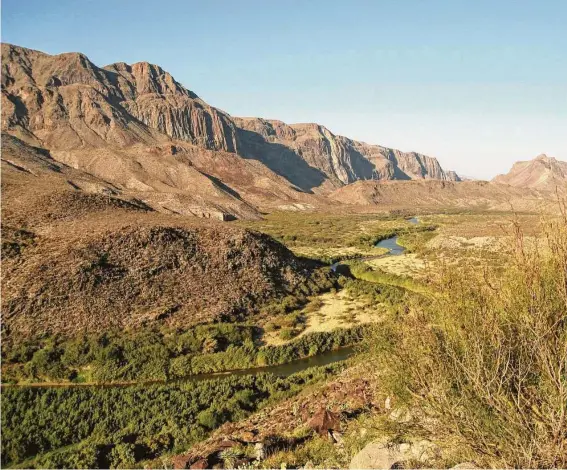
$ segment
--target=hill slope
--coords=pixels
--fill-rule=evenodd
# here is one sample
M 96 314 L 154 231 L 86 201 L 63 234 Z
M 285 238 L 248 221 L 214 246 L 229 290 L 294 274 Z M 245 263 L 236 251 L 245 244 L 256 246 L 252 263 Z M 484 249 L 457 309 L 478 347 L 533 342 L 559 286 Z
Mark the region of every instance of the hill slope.
M 516 162 L 508 173 L 504 175 L 499 175 L 493 179 L 494 182 L 506 184 L 517 187 L 524 188 L 530 188 L 553 191 L 557 188 L 561 191 L 567 190 L 567 162 L 563 162 L 543 154 L 529 161 Z
M 2 143 L 2 192 L 3 196 L 2 239 L 3 280 L 2 287 L 3 339 L 54 333 L 71 335 L 84 331 L 99 331 L 114 327 L 127 328 L 155 324 L 186 327 L 195 323 L 245 316 L 264 302 L 290 291 L 309 276 L 310 267 L 296 258 L 286 248 L 267 236 L 221 223 L 158 213 L 128 193 L 103 180 L 55 161 L 43 150 L 32 147 L 13 137 L 5 136 Z
M 383 209 L 412 208 L 437 209 L 442 208 L 465 209 L 535 211 L 550 211 L 554 212 L 558 209 L 557 202 L 549 192 L 532 189 L 517 188 L 506 185 L 482 181 L 466 181 L 462 182 L 438 181 L 385 181 L 379 182 L 361 181 L 338 189 L 328 197 L 342 203 L 363 206 L 378 206 Z

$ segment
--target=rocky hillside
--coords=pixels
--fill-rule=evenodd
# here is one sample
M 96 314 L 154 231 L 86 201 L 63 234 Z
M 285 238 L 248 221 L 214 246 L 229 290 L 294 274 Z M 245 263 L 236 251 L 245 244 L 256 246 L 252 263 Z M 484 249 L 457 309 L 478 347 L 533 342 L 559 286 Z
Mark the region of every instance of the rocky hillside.
M 555 191 L 557 189 L 562 192 L 567 189 L 567 162 L 563 162 L 542 153 L 534 159 L 529 161 L 516 162 L 508 173 L 503 175 L 499 175 L 493 179 L 494 182 L 506 184 L 516 187 Z
M 233 118 L 238 130 L 240 151 L 244 156 L 260 160 L 277 173 L 284 176 L 290 181 L 307 190 L 318 186 L 327 178 L 337 186 L 341 186 L 360 180 L 385 180 L 434 179 L 459 181 L 455 172 L 445 172 L 436 159 L 414 152 L 405 153 L 397 150 L 355 141 L 335 134 L 320 124 L 297 124 L 289 125 L 280 121 L 255 118 Z
M 292 290 L 309 275 L 309 266 L 294 257 L 286 248 L 267 236 L 215 222 L 158 213 L 132 195 L 103 180 L 53 160 L 45 150 L 32 147 L 13 137 L 4 136 L 2 140 L 2 266 L 3 270 L 2 293 L 3 339 L 48 333 L 75 334 L 81 331 L 98 331 L 113 327 L 132 328 L 142 325 L 163 324 L 174 326 L 187 326 L 198 322 L 245 316 L 262 303 Z
M 241 197 L 243 203 L 260 204 L 318 204 L 296 192 L 326 194 L 335 188 L 358 180 L 377 179 L 456 179 L 454 175 L 443 171 L 436 159 L 416 153 L 409 153 L 354 141 L 334 134 L 319 124 L 287 125 L 278 121 L 235 118 L 207 104 L 158 66 L 143 62 L 134 64 L 116 63 L 100 68 L 79 52 L 52 55 L 8 44 L 2 44 L 2 130 L 32 145 L 49 150 L 53 158 L 131 190 L 146 191 L 149 204 L 159 210 L 171 209 L 186 215 L 226 211 L 238 217 L 249 217 L 249 209 L 234 209 L 240 204 L 221 193 L 215 202 L 213 195 L 226 188 L 231 195 L 246 193 L 249 188 L 256 196 L 256 202 Z M 216 172 L 218 154 L 234 168 L 232 172 Z M 216 189 L 195 173 L 195 169 L 216 183 Z M 230 182 L 225 179 L 229 173 L 239 175 Z
M 464 181 L 459 183 L 450 181 L 383 181 L 379 182 L 361 181 L 338 189 L 328 197 L 344 204 L 394 209 L 411 208 L 435 209 L 441 207 L 446 208 L 491 210 L 508 211 L 512 209 L 520 211 L 555 212 L 558 208 L 557 203 L 549 192 L 534 189 L 518 188 L 502 184 L 483 181 Z

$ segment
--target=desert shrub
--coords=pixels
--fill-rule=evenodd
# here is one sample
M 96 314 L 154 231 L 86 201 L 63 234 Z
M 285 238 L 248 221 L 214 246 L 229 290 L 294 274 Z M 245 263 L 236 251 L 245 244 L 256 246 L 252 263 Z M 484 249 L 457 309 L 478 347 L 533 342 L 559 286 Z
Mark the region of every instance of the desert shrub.
M 305 308 L 305 311 L 309 313 L 318 312 L 316 311 L 320 310 L 324 303 L 320 298 L 314 298 L 309 302 Z M 335 291 L 336 293 L 336 288 Z
M 390 319 L 369 343 L 375 359 L 385 371 L 383 385 L 400 400 L 406 402 L 427 419 L 421 421 L 422 431 L 457 439 L 461 452 L 476 456 L 478 463 L 488 466 L 509 467 L 566 467 L 567 460 L 567 218 L 546 223 L 541 244 L 527 244 L 518 229 L 515 238 L 515 249 L 504 271 L 473 268 L 448 268 L 438 287 L 441 294 L 429 303 L 416 303 L 409 308 L 409 314 Z
M 373 269 L 365 263 L 360 261 L 348 262 L 351 273 L 355 278 L 369 282 L 374 283 L 401 287 L 405 289 L 424 294 L 429 294 L 432 290 L 426 285 L 408 276 L 392 274 L 379 269 Z
M 290 340 L 297 335 L 296 331 L 292 328 L 284 328 L 280 331 L 279 335 L 280 339 L 285 340 Z

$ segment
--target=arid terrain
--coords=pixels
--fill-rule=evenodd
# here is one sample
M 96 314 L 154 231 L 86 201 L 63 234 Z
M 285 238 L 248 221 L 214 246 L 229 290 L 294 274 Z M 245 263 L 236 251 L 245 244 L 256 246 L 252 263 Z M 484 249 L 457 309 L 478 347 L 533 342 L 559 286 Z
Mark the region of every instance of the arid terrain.
M 565 197 L 567 193 L 567 163 L 542 155 L 488 181 L 464 181 L 432 157 L 352 140 L 315 123 L 287 124 L 277 120 L 232 116 L 206 103 L 159 66 L 143 62 L 97 66 L 81 53 L 50 54 L 2 43 L 2 458 L 5 468 L 369 468 L 520 466 L 551 467 L 567 465 L 565 369 L 556 353 L 565 347 Z

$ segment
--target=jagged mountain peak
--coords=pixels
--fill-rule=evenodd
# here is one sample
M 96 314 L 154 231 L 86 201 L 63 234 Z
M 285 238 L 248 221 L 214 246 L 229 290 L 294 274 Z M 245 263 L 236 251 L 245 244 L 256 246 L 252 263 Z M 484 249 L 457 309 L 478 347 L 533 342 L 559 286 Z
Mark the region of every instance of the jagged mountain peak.
M 130 83 L 134 83 L 136 88 L 136 93 L 140 95 L 142 94 L 153 93 L 162 95 L 171 94 L 176 94 L 195 99 L 199 98 L 196 94 L 182 86 L 180 83 L 175 80 L 171 74 L 163 69 L 158 65 L 143 61 L 130 64 L 119 62 L 105 66 L 103 69 L 109 72 L 118 74 Z

